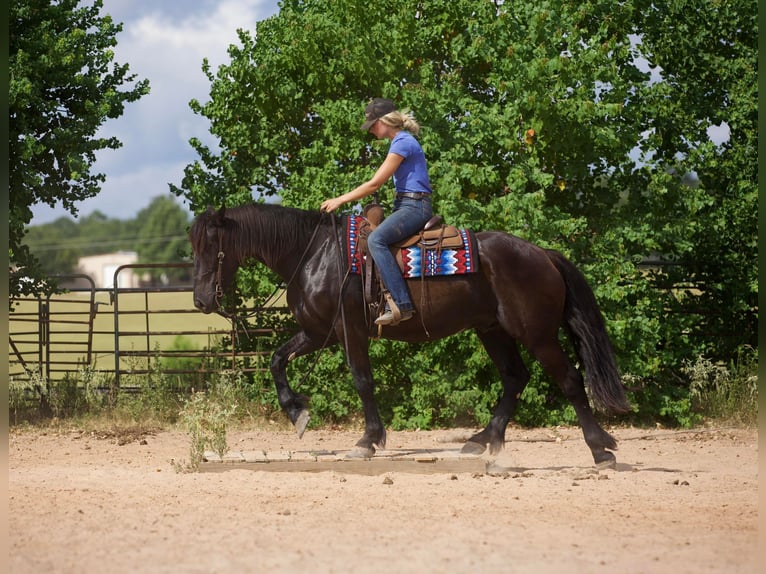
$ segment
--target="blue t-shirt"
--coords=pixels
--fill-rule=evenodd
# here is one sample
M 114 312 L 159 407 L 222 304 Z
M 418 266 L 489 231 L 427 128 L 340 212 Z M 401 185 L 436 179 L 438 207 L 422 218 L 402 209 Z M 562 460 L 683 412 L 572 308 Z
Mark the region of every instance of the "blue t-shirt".
M 389 152 L 405 158 L 395 172 L 393 178 L 396 192 L 418 192 L 431 193 L 432 189 L 430 183 L 425 156 L 421 146 L 415 137 L 409 132 L 402 130 L 393 138 Z

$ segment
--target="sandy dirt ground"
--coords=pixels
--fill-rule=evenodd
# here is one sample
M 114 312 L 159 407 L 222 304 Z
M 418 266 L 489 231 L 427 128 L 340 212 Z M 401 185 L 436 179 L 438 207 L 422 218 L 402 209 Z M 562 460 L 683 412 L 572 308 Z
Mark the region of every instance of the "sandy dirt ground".
M 115 432 L 12 430 L 9 439 L 9 564 L 11 573 L 170 573 L 325 572 L 447 573 L 456 572 L 581 573 L 750 573 L 763 571 L 757 566 L 758 520 L 758 443 L 756 430 L 706 429 L 685 432 L 626 428 L 610 429 L 620 442 L 617 469 L 596 471 L 579 428 L 533 429 L 508 428 L 506 448 L 488 472 L 409 473 L 393 471 L 371 476 L 332 470 L 317 472 L 273 472 L 261 466 L 217 472 L 178 473 L 173 463 L 190 460 L 190 438 L 182 432 Z M 233 450 L 296 451 L 350 449 L 359 437 L 359 432 L 309 429 L 301 441 L 288 431 L 239 431 L 228 434 Z M 469 431 L 462 429 L 432 432 L 389 432 L 387 448 L 458 449 Z

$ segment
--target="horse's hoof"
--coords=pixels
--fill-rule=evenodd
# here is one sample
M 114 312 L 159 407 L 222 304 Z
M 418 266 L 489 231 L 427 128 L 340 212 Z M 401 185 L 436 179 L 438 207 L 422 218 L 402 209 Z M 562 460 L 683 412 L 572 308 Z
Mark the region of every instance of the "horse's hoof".
M 605 454 L 608 455 L 605 459 L 596 463 L 596 470 L 612 470 L 616 469 L 616 457 L 612 453 L 608 452 Z
M 294 424 L 297 433 L 299 438 L 302 438 L 307 427 L 310 417 L 309 410 L 303 409 L 299 414 Z
M 367 459 L 372 458 L 375 453 L 375 449 L 371 447 L 363 447 L 357 446 L 347 453 L 344 458 L 352 460 Z
M 476 455 L 480 455 L 484 453 L 486 449 L 486 445 L 475 442 L 468 440 L 464 445 L 461 450 L 462 454 Z
M 497 444 L 490 443 L 489 450 L 490 455 L 495 456 L 503 452 L 504 448 L 504 442 L 499 442 L 501 443 L 495 443 Z

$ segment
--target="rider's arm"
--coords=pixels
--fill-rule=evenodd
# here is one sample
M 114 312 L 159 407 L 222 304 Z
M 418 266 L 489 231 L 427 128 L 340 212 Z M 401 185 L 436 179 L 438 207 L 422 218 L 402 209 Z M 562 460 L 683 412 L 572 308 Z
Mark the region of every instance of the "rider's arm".
M 321 210 L 331 212 L 346 203 L 356 201 L 374 193 L 388 181 L 392 177 L 396 170 L 404 159 L 402 156 L 394 153 L 389 153 L 384 161 L 371 179 L 349 192 L 340 196 L 326 200 L 322 203 Z

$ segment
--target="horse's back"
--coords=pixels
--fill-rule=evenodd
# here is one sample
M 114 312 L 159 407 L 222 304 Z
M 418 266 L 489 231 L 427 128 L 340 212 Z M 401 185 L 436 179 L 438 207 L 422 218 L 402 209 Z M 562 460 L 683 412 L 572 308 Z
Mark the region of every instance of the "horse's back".
M 565 285 L 560 274 L 543 249 L 523 239 L 503 232 L 490 231 L 476 233 L 479 261 L 478 271 L 472 274 L 407 280 L 418 315 L 383 335 L 407 341 L 433 340 L 467 329 L 487 330 L 499 325 L 516 338 L 534 337 L 543 332 L 547 336 L 560 325 L 565 297 Z
M 552 289 L 556 291 L 565 289 L 564 284 L 560 274 L 544 249 L 522 238 L 503 232 L 495 231 L 477 232 L 477 239 L 480 265 L 480 269 L 495 287 L 499 287 L 498 281 L 529 286 L 539 284 L 548 286 L 545 290 Z

